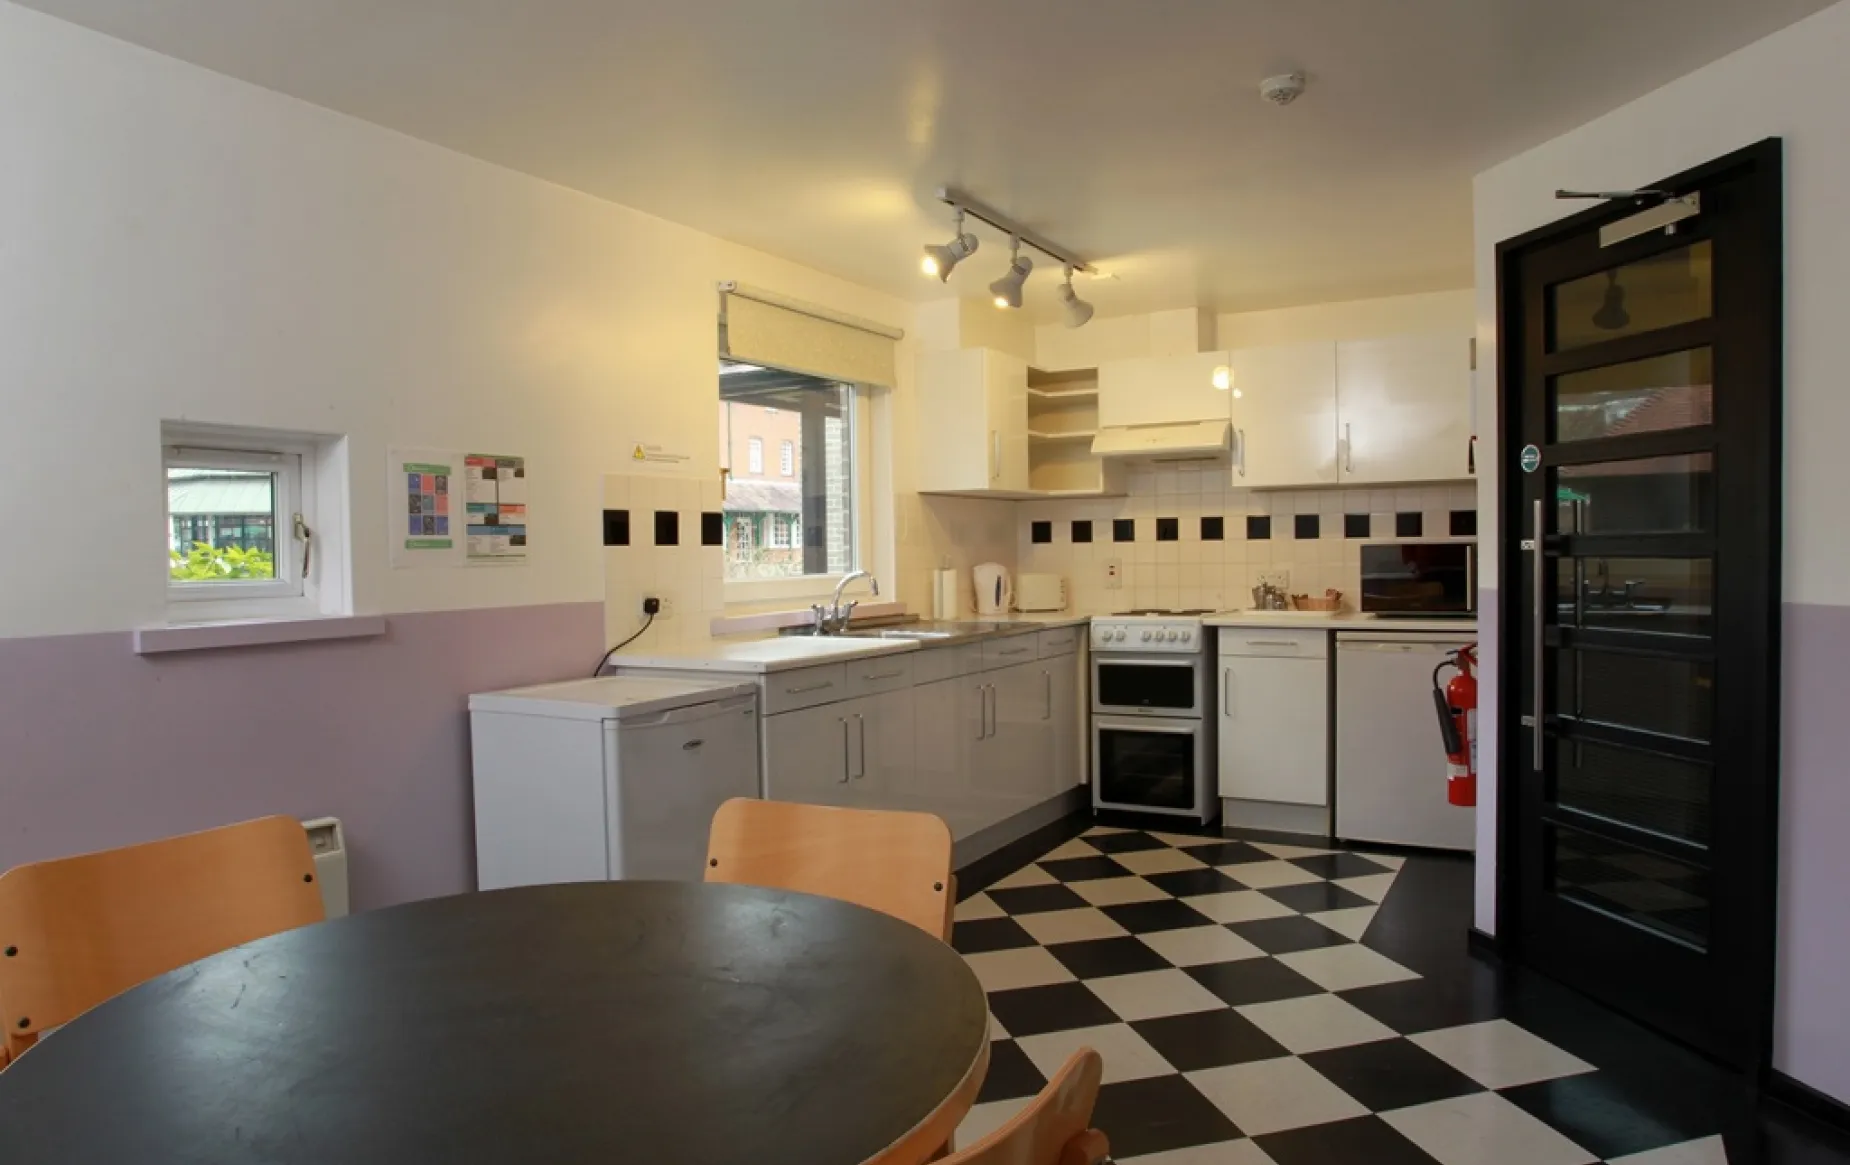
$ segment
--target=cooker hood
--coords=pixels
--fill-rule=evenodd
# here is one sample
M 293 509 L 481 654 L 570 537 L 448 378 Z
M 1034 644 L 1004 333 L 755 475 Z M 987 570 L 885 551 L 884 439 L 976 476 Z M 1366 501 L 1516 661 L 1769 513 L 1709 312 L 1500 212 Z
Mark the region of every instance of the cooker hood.
M 1217 456 L 1229 453 L 1231 424 L 1227 419 L 1105 428 L 1100 430 L 1092 443 L 1092 453 L 1099 457 L 1140 458 L 1186 456 Z

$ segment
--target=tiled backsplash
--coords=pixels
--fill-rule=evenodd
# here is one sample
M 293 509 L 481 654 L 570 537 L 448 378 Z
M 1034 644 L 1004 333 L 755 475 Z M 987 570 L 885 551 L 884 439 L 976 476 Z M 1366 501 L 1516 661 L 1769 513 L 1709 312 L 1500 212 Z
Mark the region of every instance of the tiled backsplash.
M 1299 491 L 1254 491 L 1229 488 L 1227 467 L 1204 465 L 1132 473 L 1128 497 L 1095 501 L 1042 501 L 1020 505 L 1018 571 L 1064 575 L 1074 611 L 1096 613 L 1140 607 L 1235 609 L 1248 607 L 1261 572 L 1287 572 L 1290 592 L 1320 594 L 1331 587 L 1343 590 L 1345 607 L 1353 610 L 1360 585 L 1360 547 L 1367 542 L 1468 539 L 1475 536 L 1476 483 L 1472 482 L 1387 488 L 1335 488 Z M 1117 589 L 1107 588 L 1107 563 L 1119 562 L 1122 581 Z
M 603 528 L 606 568 L 606 635 L 612 645 L 634 634 L 642 624 L 641 603 L 645 596 L 662 597 L 669 610 L 652 625 L 646 643 L 656 646 L 699 642 L 709 638 L 710 619 L 724 612 L 724 554 L 720 488 L 717 479 L 623 474 L 605 477 Z

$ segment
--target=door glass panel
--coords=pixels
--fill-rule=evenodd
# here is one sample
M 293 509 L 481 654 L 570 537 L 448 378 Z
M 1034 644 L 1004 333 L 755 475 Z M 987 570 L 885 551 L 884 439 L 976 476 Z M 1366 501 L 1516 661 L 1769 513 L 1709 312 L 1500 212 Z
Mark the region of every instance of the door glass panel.
M 1704 870 L 1641 849 L 1554 824 L 1547 829 L 1549 887 L 1562 898 L 1635 923 L 1706 950 L 1710 926 L 1710 878 Z
M 1714 666 L 1712 662 L 1624 653 L 1576 650 L 1559 652 L 1556 657 L 1556 714 L 1583 721 L 1661 734 L 1704 743 L 1712 742 L 1714 717 Z
M 1706 558 L 1584 558 L 1559 559 L 1557 570 L 1557 619 L 1562 626 L 1661 635 L 1704 636 L 1713 635 L 1713 561 Z
M 1553 746 L 1555 800 L 1562 806 L 1671 837 L 1707 845 L 1711 836 L 1711 794 L 1712 772 L 1710 766 L 1663 755 L 1584 741 L 1556 741 Z
M 1110 804 L 1186 810 L 1195 808 L 1195 736 L 1191 733 L 1137 731 L 1102 727 L 1096 731 L 1100 799 Z
M 1705 347 L 1553 377 L 1551 400 L 1554 441 L 1564 443 L 1596 438 L 1675 430 L 1710 425 L 1713 419 L 1712 361 L 1710 348 Z
M 1712 308 L 1712 246 L 1705 240 L 1650 257 L 1648 259 L 1552 286 L 1548 291 L 1549 351 L 1562 351 L 1710 317 Z
M 1565 534 L 1640 534 L 1705 532 L 1713 528 L 1714 498 L 1713 454 L 1704 453 L 1564 466 L 1554 471 L 1558 512 L 1556 529 Z
M 1101 659 L 1096 668 L 1096 698 L 1100 706 L 1122 708 L 1179 711 L 1194 711 L 1197 698 L 1197 671 L 1194 663 L 1160 664 L 1109 662 Z

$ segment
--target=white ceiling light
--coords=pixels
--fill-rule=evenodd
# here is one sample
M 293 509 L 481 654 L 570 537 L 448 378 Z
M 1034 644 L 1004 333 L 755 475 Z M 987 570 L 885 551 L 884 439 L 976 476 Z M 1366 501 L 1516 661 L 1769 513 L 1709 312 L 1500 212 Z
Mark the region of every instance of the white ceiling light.
M 1074 269 L 1068 265 L 1065 269 L 1065 280 L 1060 290 L 1060 294 L 1065 310 L 1067 328 L 1078 328 L 1084 326 L 1093 317 L 1095 310 L 1094 306 L 1080 299 L 1077 295 L 1072 283 Z
M 926 245 L 921 262 L 921 270 L 924 275 L 937 278 L 942 282 L 947 281 L 952 271 L 959 262 L 976 252 L 980 243 L 977 237 L 964 230 L 964 212 L 959 208 L 955 218 L 955 235 L 949 243 Z
M 989 285 L 996 307 L 1004 309 L 1019 309 L 1023 302 L 1023 290 L 1033 265 L 1031 259 L 1020 254 L 1020 238 L 1011 237 L 1011 263 L 1007 272 Z

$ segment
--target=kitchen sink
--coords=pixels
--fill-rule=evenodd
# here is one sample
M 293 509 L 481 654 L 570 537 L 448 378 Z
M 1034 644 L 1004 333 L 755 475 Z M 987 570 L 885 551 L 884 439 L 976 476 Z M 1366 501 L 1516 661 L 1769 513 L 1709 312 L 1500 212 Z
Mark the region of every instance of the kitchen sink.
M 972 634 L 972 632 L 925 629 L 886 628 L 843 632 L 840 637 L 921 640 L 942 640 Z

